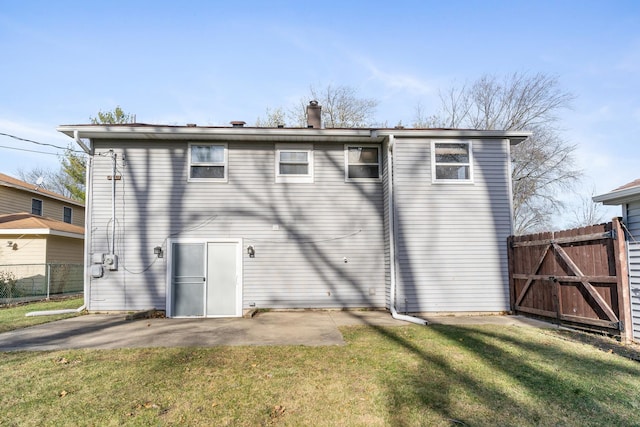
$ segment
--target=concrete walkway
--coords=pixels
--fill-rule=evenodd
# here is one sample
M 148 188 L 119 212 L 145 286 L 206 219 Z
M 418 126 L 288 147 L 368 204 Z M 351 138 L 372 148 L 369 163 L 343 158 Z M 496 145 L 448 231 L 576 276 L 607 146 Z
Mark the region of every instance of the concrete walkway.
M 136 348 L 147 347 L 207 347 L 225 345 L 302 345 L 309 346 L 332 345 L 345 345 L 338 327 L 354 325 L 389 326 L 405 326 L 409 323 L 393 319 L 388 312 L 380 311 L 300 311 L 296 312 L 270 312 L 260 313 L 253 318 L 183 319 L 153 319 L 125 320 L 125 315 L 86 315 L 8 332 L 0 334 L 0 351 L 38 351 L 89 348 L 94 349 Z M 535 321 L 518 316 L 475 316 L 471 317 L 440 317 L 428 318 L 432 323 L 453 324 L 500 324 L 514 326 L 556 327 L 550 324 Z

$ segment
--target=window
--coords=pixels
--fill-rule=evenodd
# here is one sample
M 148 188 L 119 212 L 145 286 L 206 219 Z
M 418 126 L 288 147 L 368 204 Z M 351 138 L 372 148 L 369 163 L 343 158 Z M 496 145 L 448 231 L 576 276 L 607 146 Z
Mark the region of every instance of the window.
M 462 142 L 457 141 L 455 142 L 432 142 L 432 180 L 435 182 L 472 182 L 472 151 L 471 142 L 466 141 Z
M 376 145 L 367 145 L 349 146 L 345 146 L 345 175 L 347 180 L 373 179 L 380 180 L 380 147 Z
M 43 204 L 42 200 L 36 199 L 32 199 L 32 206 L 31 213 L 35 215 L 42 216 L 43 210 Z
M 72 222 L 72 208 L 68 207 L 64 206 L 66 207 L 63 207 L 63 222 L 71 224 Z
M 286 182 L 309 183 L 313 183 L 313 173 L 314 169 L 313 162 L 313 146 L 310 144 L 276 144 L 276 182 Z
M 218 181 L 227 182 L 227 144 L 221 144 L 191 143 L 189 146 L 190 155 L 189 156 L 189 181 Z

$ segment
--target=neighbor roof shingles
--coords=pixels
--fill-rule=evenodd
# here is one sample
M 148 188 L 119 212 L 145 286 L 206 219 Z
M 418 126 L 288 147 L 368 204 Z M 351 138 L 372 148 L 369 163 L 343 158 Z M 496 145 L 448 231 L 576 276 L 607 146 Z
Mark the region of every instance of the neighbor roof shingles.
M 60 232 L 78 234 L 84 234 L 84 228 L 79 226 L 48 218 L 38 216 L 24 212 L 20 213 L 0 215 L 0 235 L 2 230 L 15 229 L 47 229 Z

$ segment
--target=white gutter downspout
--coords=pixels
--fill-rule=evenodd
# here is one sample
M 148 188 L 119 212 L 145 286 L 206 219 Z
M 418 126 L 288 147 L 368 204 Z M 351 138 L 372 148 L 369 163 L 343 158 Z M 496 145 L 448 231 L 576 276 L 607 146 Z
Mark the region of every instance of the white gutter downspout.
M 387 169 L 387 176 L 389 223 L 390 268 L 390 310 L 393 318 L 399 320 L 405 321 L 421 325 L 427 325 L 428 321 L 413 316 L 405 315 L 398 313 L 395 306 L 396 294 L 396 268 L 397 262 L 395 248 L 395 217 L 394 213 L 395 209 L 393 189 L 393 157 L 394 135 L 389 135 L 388 142 Z
M 79 313 L 84 310 L 86 306 L 82 304 L 82 306 L 76 309 L 63 309 L 57 310 L 39 311 L 29 312 L 25 314 L 25 317 L 33 317 L 42 316 L 57 315 L 66 314 Z
M 85 225 L 84 248 L 84 304 L 77 310 L 81 311 L 90 308 L 91 295 L 90 284 L 90 246 L 92 238 L 92 230 L 88 225 L 90 224 L 92 196 L 92 168 L 93 160 L 92 151 L 81 139 L 78 131 L 74 129 L 74 138 L 77 144 L 81 146 L 87 155 L 85 178 Z

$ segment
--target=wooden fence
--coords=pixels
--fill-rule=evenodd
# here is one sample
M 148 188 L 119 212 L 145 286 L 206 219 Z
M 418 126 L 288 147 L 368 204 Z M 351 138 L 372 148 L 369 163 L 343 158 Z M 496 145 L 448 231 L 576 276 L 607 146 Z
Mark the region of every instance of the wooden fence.
M 515 313 L 532 315 L 563 324 L 602 331 L 611 334 L 618 335 L 625 341 L 632 340 L 632 328 L 629 306 L 630 302 L 625 242 L 620 220 L 616 218 L 609 223 L 569 230 L 508 237 L 511 308 Z

